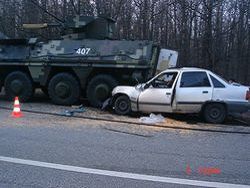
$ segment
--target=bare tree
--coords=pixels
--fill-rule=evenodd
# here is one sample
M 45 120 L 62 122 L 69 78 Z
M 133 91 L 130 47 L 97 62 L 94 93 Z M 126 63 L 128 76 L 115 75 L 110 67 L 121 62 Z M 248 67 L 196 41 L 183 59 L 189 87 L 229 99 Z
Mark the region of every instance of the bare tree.
M 234 78 L 243 83 L 250 85 L 250 0 L 0 0 L 0 31 L 6 34 L 10 37 L 21 37 L 38 36 L 47 38 L 60 37 L 59 29 L 51 29 L 34 33 L 27 32 L 21 28 L 21 23 L 36 23 L 47 22 L 52 23 L 67 19 L 71 16 L 77 15 L 96 16 L 104 16 L 111 17 L 117 21 L 117 27 L 116 38 L 121 39 L 135 39 L 152 40 L 164 47 L 171 48 L 178 51 L 180 55 L 179 62 L 179 66 L 195 66 L 208 68 L 217 72 L 228 78 Z

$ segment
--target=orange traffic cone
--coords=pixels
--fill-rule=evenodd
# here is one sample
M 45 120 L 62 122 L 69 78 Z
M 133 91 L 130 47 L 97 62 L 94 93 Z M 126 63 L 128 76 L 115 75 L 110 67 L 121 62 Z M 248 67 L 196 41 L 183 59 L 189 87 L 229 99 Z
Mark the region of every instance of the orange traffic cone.
M 18 97 L 15 97 L 14 106 L 13 112 L 12 113 L 12 117 L 17 118 L 19 118 L 23 116 L 22 111 L 21 113 L 20 105 Z

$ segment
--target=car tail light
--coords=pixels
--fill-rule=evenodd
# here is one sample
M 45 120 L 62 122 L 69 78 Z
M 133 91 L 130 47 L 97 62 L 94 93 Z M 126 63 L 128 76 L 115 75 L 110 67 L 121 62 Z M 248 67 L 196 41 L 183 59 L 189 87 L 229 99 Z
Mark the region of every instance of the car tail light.
M 250 100 L 250 91 L 249 89 L 246 93 L 246 100 Z

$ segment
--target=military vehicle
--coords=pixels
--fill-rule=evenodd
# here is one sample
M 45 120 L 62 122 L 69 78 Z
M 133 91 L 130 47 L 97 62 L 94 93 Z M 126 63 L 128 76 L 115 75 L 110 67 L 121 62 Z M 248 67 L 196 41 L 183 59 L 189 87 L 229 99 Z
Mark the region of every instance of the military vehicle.
M 15 96 L 19 96 L 20 100 L 24 102 L 31 99 L 36 88 L 41 88 L 51 99 L 55 104 L 66 105 L 70 105 L 76 103 L 81 96 L 86 96 L 92 106 L 100 107 L 105 100 L 109 97 L 113 88 L 117 85 L 125 84 L 127 85 L 134 84 L 135 79 L 145 81 L 155 74 L 157 68 L 166 69 L 169 63 L 176 64 L 177 53 L 174 51 L 162 50 L 162 54 L 160 55 L 160 49 L 150 41 L 140 40 L 142 41 L 115 40 L 113 37 L 115 29 L 115 21 L 111 19 L 103 17 L 78 16 L 68 19 L 64 24 L 23 24 L 24 29 L 40 29 L 48 27 L 55 27 L 59 26 L 63 28 L 61 37 L 58 39 L 42 40 L 38 38 L 20 39 L 12 39 L 2 35 L 0 38 L 0 89 L 4 87 L 7 98 L 12 100 Z M 159 56 L 161 56 L 161 64 L 158 63 Z

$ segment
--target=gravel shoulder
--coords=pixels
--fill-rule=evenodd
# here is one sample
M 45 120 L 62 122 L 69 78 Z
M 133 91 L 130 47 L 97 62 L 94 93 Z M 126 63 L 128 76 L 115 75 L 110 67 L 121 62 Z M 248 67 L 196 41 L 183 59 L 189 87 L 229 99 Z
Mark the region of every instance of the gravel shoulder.
M 164 114 L 165 121 L 161 123 L 157 123 L 153 128 L 161 131 L 163 127 L 167 128 L 188 129 L 200 129 L 205 130 L 207 129 L 215 131 L 250 132 L 250 127 L 243 123 L 236 121 L 231 120 L 222 125 L 223 124 L 216 124 L 218 125 L 204 123 L 202 120 L 195 116 L 187 115 L 172 115 Z M 140 122 L 139 120 L 141 116 L 149 116 L 146 114 L 139 114 L 131 116 L 120 116 L 113 113 L 112 110 L 107 111 L 103 111 L 89 106 L 85 100 L 82 100 L 81 103 L 83 106 L 84 112 L 80 113 L 74 113 L 75 117 L 96 119 L 103 120 L 103 124 L 107 124 L 110 121 L 123 121 L 128 127 L 129 123 L 131 128 L 140 126 Z M 43 113 L 52 113 L 64 115 L 66 111 L 70 111 L 78 108 L 80 106 L 61 106 L 52 104 L 46 96 L 44 96 L 42 92 L 38 91 L 35 96 L 33 100 L 27 103 L 21 104 L 21 108 L 24 112 L 26 110 L 30 111 L 34 111 Z M 3 107 L 13 109 L 13 102 L 7 101 L 5 100 L 4 93 L 0 93 L 0 107 Z M 247 114 L 244 116 L 249 117 L 250 114 Z M 123 127 L 121 123 L 119 127 Z M 73 118 L 72 116 L 68 118 Z M 132 124 L 135 123 L 135 125 Z

